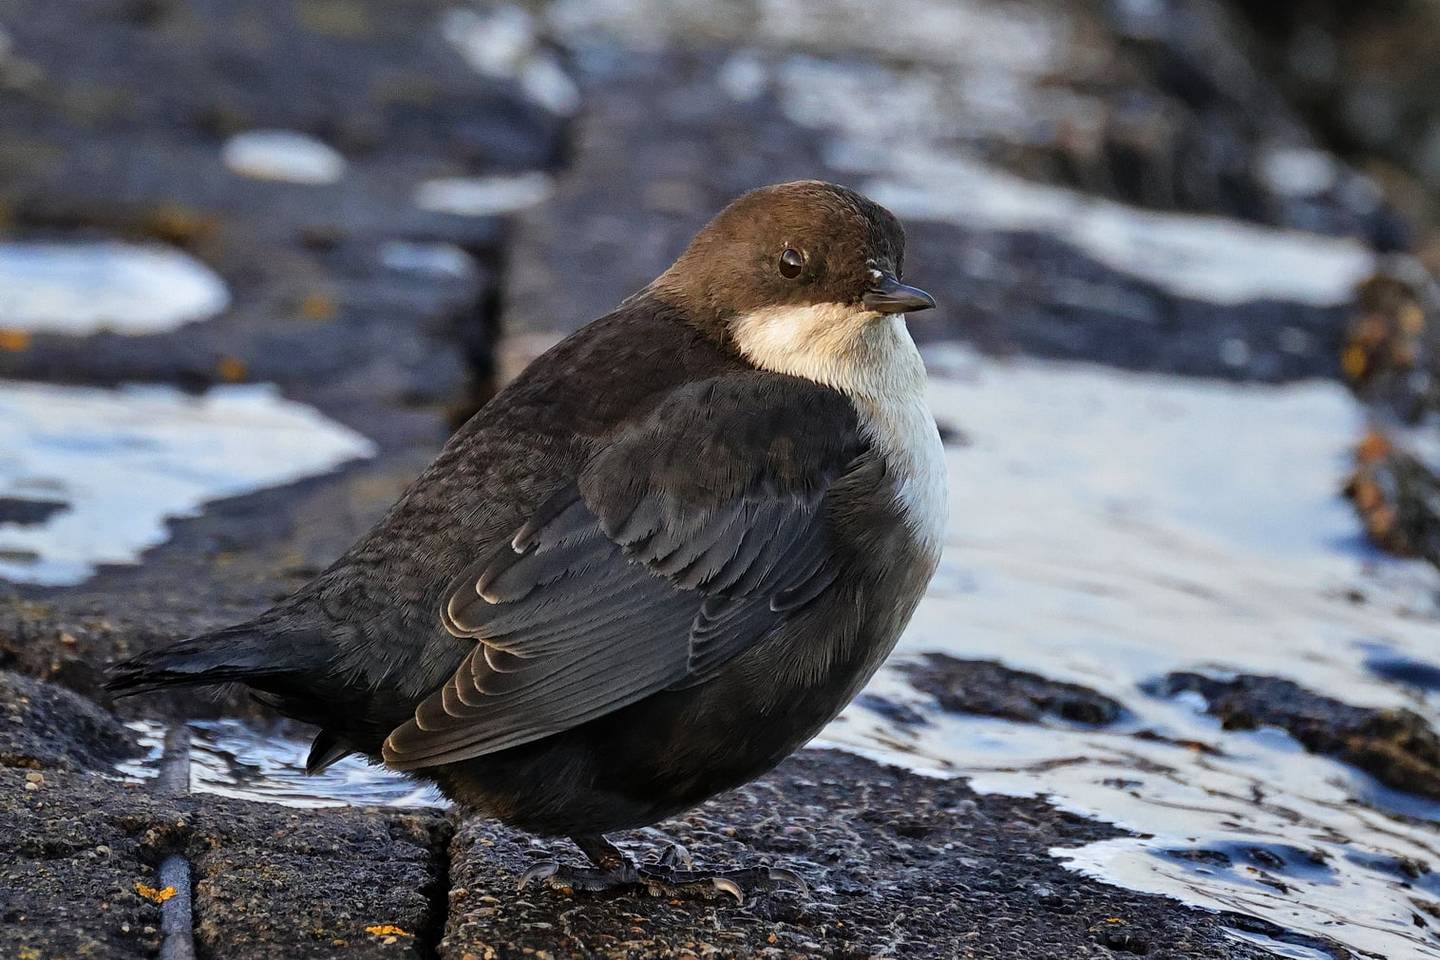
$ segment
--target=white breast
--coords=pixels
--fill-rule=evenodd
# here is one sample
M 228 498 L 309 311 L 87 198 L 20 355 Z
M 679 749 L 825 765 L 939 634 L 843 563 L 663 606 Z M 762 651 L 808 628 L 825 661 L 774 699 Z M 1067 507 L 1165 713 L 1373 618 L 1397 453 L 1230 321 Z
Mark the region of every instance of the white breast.
M 886 461 L 888 472 L 895 479 L 897 501 L 908 525 L 925 551 L 938 557 L 948 516 L 948 489 L 943 447 L 926 398 L 926 378 L 922 360 L 901 316 L 878 317 L 873 313 L 837 303 L 775 308 L 746 315 L 734 324 L 736 341 L 742 353 L 760 368 L 802 377 L 833 387 L 848 395 L 858 410 L 863 432 Z

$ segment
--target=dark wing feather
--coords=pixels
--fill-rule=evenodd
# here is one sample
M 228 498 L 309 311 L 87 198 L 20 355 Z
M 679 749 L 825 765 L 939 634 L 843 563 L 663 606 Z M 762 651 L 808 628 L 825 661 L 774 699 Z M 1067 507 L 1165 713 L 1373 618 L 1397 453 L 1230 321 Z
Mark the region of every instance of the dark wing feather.
M 823 592 L 836 577 L 824 514 L 825 494 L 863 452 L 850 405 L 834 393 L 784 378 L 748 377 L 735 384 L 684 387 L 640 426 L 607 443 L 577 478 L 541 504 L 515 535 L 452 581 L 442 619 L 450 632 L 480 641 L 448 683 L 421 703 L 413 720 L 394 730 L 383 747 L 386 760 L 400 768 L 418 768 L 485 755 L 569 729 L 663 690 L 700 684 Z M 716 389 L 743 394 L 717 398 Z

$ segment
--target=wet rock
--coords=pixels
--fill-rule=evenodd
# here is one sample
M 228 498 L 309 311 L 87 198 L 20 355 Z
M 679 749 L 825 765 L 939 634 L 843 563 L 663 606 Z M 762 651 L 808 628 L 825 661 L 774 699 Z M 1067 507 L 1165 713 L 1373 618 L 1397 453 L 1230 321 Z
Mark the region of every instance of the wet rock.
M 1344 488 L 1372 544 L 1398 556 L 1421 557 L 1440 567 L 1440 478 L 1436 474 L 1436 432 L 1440 425 L 1440 337 L 1433 319 L 1440 306 L 1435 285 L 1411 264 L 1408 280 L 1388 272 L 1375 275 L 1360 288 L 1340 359 L 1346 382 L 1367 408 L 1367 430 L 1355 447 L 1355 467 Z
M 157 800 L 142 786 L 94 776 L 48 771 L 41 791 L 23 790 L 25 771 L 0 768 L 0 950 L 7 956 L 66 957 L 153 957 L 159 948 L 160 904 L 177 895 L 156 879 L 156 867 L 167 855 L 180 853 L 192 861 L 194 936 L 203 955 L 216 958 L 424 957 L 434 937 L 449 824 L 432 810 L 412 813 L 354 808 L 301 810 L 208 797 Z
M 1315 693 L 1283 678 L 1244 675 L 1225 681 L 1191 673 L 1171 673 L 1153 687 L 1154 691 L 1169 697 L 1182 692 L 1195 692 L 1207 699 L 1207 712 L 1218 718 L 1226 729 L 1247 730 L 1269 725 L 1286 730 L 1309 751 L 1336 757 L 1365 771 L 1389 787 L 1440 800 L 1440 738 L 1422 717 L 1406 709 L 1383 710 L 1353 706 Z
M 137 752 L 133 736 L 115 717 L 88 699 L 61 687 L 7 671 L 0 671 L 0 766 L 40 770 L 90 770 L 107 769 L 116 762 Z
M 1355 469 L 1343 489 L 1354 507 L 1370 540 L 1381 549 L 1401 557 L 1421 557 L 1440 567 L 1440 480 L 1427 464 L 1406 450 L 1396 447 L 1389 434 L 1372 429 L 1357 446 Z
M 1430 320 L 1424 292 L 1430 289 L 1429 281 L 1419 277 L 1419 287 L 1391 273 L 1377 273 L 1358 288 L 1356 301 L 1347 328 L 1341 358 L 1342 373 L 1348 385 L 1376 414 L 1408 424 L 1418 423 L 1429 410 L 1440 409 L 1440 388 L 1435 377 L 1440 368 L 1435 329 Z
M 266 1 L 233 11 L 188 4 L 164 5 L 165 14 L 136 20 L 121 2 L 97 4 L 83 14 L 42 2 L 11 2 L 4 12 L 5 64 L 23 63 L 33 81 L 0 89 L 0 237 L 52 240 L 118 239 L 179 247 L 217 273 L 232 291 L 230 306 L 213 320 L 143 336 L 61 334 L 9 329 L 0 343 L 0 375 L 106 384 L 153 379 L 195 387 L 239 380 L 271 381 L 360 423 L 380 419 L 395 406 L 473 404 L 489 394 L 493 340 L 489 307 L 503 229 L 497 216 L 460 216 L 421 208 L 416 193 L 430 179 L 545 168 L 557 158 L 565 121 L 531 99 L 518 78 L 479 73 L 444 35 L 450 3 L 427 0 L 410 5 L 402 19 L 376 0 Z M 271 130 L 270 140 L 337 152 L 344 164 L 334 182 L 298 183 L 243 175 L 224 156 L 234 134 Z M 457 272 L 437 259 L 387 257 L 396 242 L 451 251 L 469 263 Z
M 1228 937 L 1222 929 L 1231 919 L 1105 885 L 1062 867 L 1047 851 L 1113 835 L 1115 830 L 1055 810 L 1039 800 L 974 794 L 963 782 L 928 779 L 836 752 L 801 751 L 774 774 L 624 842 L 636 856 L 653 856 L 667 840 L 680 841 L 703 865 L 736 866 L 764 858 L 800 871 L 811 888 L 808 897 L 786 890 L 752 896 L 742 908 L 727 900 L 670 900 L 637 893 L 569 894 L 545 888 L 513 893 L 514 876 L 528 863 L 551 852 L 567 860 L 577 856 L 564 840 L 540 844 L 479 819 L 463 822 L 452 845 L 450 913 L 438 955 L 449 960 L 471 957 L 582 956 L 601 958 L 806 956 L 1009 957 L 1023 943 L 1026 957 L 1069 959 L 1126 950 L 1157 958 L 1262 958 L 1266 952 Z
M 1304 3 L 1272 3 L 1265 0 L 1227 0 L 1255 25 L 1263 42 L 1254 48 L 1277 85 L 1331 148 L 1363 165 L 1385 188 L 1387 197 L 1422 234 L 1419 245 L 1432 265 L 1435 261 L 1437 212 L 1436 188 L 1440 183 L 1440 141 L 1436 137 L 1437 104 L 1435 100 L 1433 64 L 1440 34 L 1440 16 L 1433 5 L 1421 0 L 1395 0 L 1379 5 L 1346 3 L 1342 0 L 1316 0 Z
M 55 515 L 68 509 L 68 505 L 63 501 L 10 497 L 0 497 L 0 524 L 10 524 L 22 526 L 41 524 Z
M 9 957 L 140 958 L 158 955 L 160 910 L 155 900 L 142 895 L 139 887 L 155 885 L 154 869 L 163 850 L 179 841 L 189 818 L 180 809 L 149 797 L 142 789 L 81 774 L 47 770 L 42 790 L 25 791 L 25 770 L 0 768 L 0 952 Z
M 895 723 L 905 726 L 919 726 L 928 723 L 923 714 L 907 705 L 894 701 L 878 694 L 862 693 L 856 698 L 855 703 Z
M 445 859 L 450 823 L 436 812 L 405 813 L 355 808 L 295 810 L 263 804 L 219 801 L 199 798 L 187 845 L 193 860 L 195 939 L 204 955 L 220 958 L 325 957 L 427 957 L 444 908 Z
M 1033 723 L 1056 719 L 1091 725 L 1110 724 L 1123 715 L 1124 707 L 1111 698 L 1080 685 L 1052 680 L 1033 673 L 1012 669 L 993 661 L 963 660 L 938 653 L 928 653 L 920 663 L 904 664 L 899 668 L 916 688 L 935 697 L 940 707 L 947 711 L 992 716 Z

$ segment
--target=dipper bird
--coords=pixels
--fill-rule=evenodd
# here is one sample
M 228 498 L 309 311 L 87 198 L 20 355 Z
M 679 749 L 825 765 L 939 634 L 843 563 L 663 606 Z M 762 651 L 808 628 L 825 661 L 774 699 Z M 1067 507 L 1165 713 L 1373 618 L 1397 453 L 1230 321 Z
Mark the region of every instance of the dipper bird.
M 762 868 L 720 874 L 684 869 L 679 850 L 639 867 L 603 836 L 652 824 L 769 771 L 835 717 L 877 670 L 911 616 L 938 561 L 947 501 L 942 445 L 926 401 L 924 368 L 902 314 L 935 306 L 930 295 L 902 281 L 904 229 L 889 211 L 849 189 L 815 180 L 758 188 L 726 206 L 657 280 L 541 356 L 464 425 L 379 524 L 315 581 L 251 621 L 139 655 L 112 668 L 111 689 L 127 695 L 174 685 L 240 681 L 285 715 L 320 726 L 306 766 L 313 772 L 352 752 L 432 780 L 460 805 L 535 834 L 571 837 L 594 864 L 590 869 L 542 862 L 526 875 L 589 890 L 633 882 L 676 889 L 704 883 L 739 896 L 741 883 L 789 878 L 788 871 Z

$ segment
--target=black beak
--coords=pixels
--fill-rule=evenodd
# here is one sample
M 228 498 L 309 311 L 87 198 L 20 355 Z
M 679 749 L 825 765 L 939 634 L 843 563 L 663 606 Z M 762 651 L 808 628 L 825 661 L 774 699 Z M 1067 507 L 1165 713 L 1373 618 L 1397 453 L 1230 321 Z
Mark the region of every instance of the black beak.
M 919 288 L 904 284 L 891 274 L 885 271 L 871 288 L 863 295 L 862 300 L 867 307 L 882 314 L 892 314 L 913 312 L 932 308 L 936 306 L 936 302 L 932 296 Z

